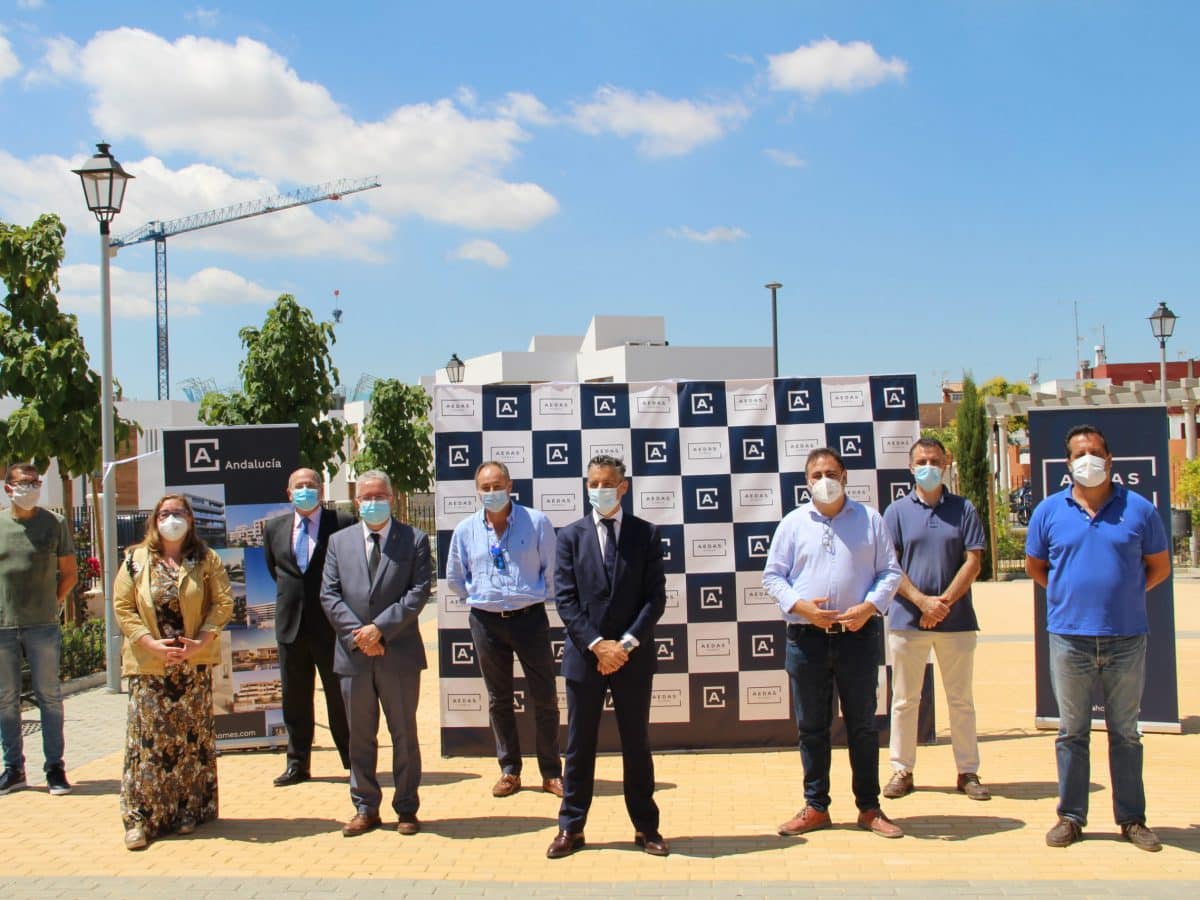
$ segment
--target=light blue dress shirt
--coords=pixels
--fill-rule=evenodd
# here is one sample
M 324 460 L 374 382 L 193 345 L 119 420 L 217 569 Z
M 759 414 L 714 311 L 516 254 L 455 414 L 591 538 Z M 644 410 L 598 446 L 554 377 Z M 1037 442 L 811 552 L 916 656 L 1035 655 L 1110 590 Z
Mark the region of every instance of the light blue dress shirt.
M 783 518 L 773 538 L 763 576 L 763 586 L 777 601 L 788 623 L 811 624 L 805 617 L 790 612 L 796 601 L 827 597 L 830 601 L 821 608 L 843 612 L 864 601 L 872 603 L 881 615 L 886 612 L 903 576 L 881 514 L 869 507 L 847 498 L 843 507 L 833 518 L 822 515 L 812 502 L 801 505 Z
M 481 510 L 458 523 L 451 538 L 446 573 L 451 589 L 471 607 L 490 612 L 514 611 L 542 602 L 553 595 L 553 571 L 556 550 L 555 531 L 548 518 L 538 511 L 511 502 L 507 526 L 499 538 Z M 498 547 L 504 561 L 504 571 L 498 569 L 492 553 L 492 546 Z

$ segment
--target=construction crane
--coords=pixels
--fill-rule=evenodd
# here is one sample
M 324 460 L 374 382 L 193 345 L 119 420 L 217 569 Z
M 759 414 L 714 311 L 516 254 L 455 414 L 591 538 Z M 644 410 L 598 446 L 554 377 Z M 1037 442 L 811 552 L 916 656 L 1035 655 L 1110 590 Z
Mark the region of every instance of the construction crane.
M 151 221 L 134 231 L 110 241 L 111 251 L 153 239 L 155 245 L 158 400 L 169 399 L 168 306 L 166 239 L 171 236 L 327 200 L 338 200 L 344 195 L 381 187 L 378 176 L 358 179 L 341 179 L 265 198 L 207 211 L 168 221 Z

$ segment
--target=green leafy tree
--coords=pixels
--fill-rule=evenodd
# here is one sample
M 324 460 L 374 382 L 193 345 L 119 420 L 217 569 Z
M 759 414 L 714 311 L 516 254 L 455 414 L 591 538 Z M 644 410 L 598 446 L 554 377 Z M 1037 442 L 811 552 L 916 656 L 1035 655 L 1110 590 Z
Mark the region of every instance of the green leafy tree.
M 363 449 L 353 460 L 357 472 L 379 469 L 388 473 L 402 505 L 400 517 L 407 520 L 407 494 L 427 491 L 431 485 L 433 457 L 432 427 L 428 420 L 431 398 L 421 386 L 404 384 L 394 379 L 376 380 L 371 397 L 371 410 L 364 424 Z
M 1200 525 L 1197 517 L 1200 516 L 1200 458 L 1185 461 L 1178 471 L 1176 486 L 1176 503 L 1187 506 L 1191 511 L 1194 529 Z
M 201 400 L 200 419 L 210 425 L 283 424 L 296 423 L 299 427 L 300 465 L 334 474 L 344 456 L 345 423 L 322 416 L 330 407 L 339 376 L 330 356 L 330 346 L 336 341 L 332 324 L 315 320 L 310 310 L 298 304 L 292 295 L 282 294 L 268 313 L 262 328 L 246 327 L 238 333 L 247 354 L 239 366 L 243 388 L 227 394 L 211 392 Z
M 1024 396 L 1029 397 L 1031 393 L 1029 385 L 1022 382 L 1009 382 L 1002 377 L 998 376 L 987 381 L 978 386 L 978 393 L 982 396 L 990 396 L 1002 398 L 1012 395 Z M 1028 430 L 1028 421 L 1026 416 L 1012 416 L 1007 419 L 1007 429 L 1009 433 Z
M 990 577 L 992 569 L 991 554 L 991 541 L 992 525 L 989 514 L 989 493 L 991 489 L 989 468 L 986 417 L 979 393 L 971 375 L 964 372 L 963 385 L 963 396 L 956 419 L 957 433 L 957 458 L 960 493 L 976 506 L 984 525 L 986 538 L 981 577 Z
M 64 257 L 65 226 L 55 214 L 45 214 L 28 227 L 0 223 L 0 276 L 7 288 L 0 319 L 0 396 L 11 396 L 22 404 L 4 421 L 0 421 L 0 462 L 30 461 L 43 470 L 56 457 L 63 482 L 64 506 L 73 506 L 72 478 L 100 470 L 101 458 L 100 376 L 90 369 L 88 355 L 74 315 L 61 313 L 56 295 L 59 286 L 58 271 Z M 128 439 L 134 425 L 114 414 L 114 435 L 118 444 Z

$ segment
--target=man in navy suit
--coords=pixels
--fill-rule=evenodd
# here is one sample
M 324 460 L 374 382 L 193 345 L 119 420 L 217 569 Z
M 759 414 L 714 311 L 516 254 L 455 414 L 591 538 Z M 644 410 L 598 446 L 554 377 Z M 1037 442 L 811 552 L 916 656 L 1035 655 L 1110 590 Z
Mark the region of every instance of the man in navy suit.
M 333 663 L 335 636 L 320 602 L 321 579 L 329 535 L 353 523 L 352 516 L 321 508 L 322 486 L 319 474 L 311 468 L 300 468 L 289 476 L 288 495 L 294 510 L 269 520 L 264 527 L 264 556 L 267 569 L 277 586 L 275 625 L 281 675 L 283 720 L 288 734 L 287 763 L 284 772 L 273 780 L 276 787 L 295 785 L 309 779 L 311 752 L 314 734 L 314 669 L 319 673 L 325 698 L 329 729 L 344 768 L 349 769 L 348 732 L 345 709 Z
M 358 836 L 379 826 L 382 794 L 376 774 L 377 765 L 379 713 L 382 706 L 392 742 L 393 806 L 399 817 L 397 832 L 406 835 L 416 834 L 420 828 L 417 816 L 421 761 L 416 725 L 421 670 L 427 666 L 417 619 L 430 594 L 431 571 L 429 539 L 424 533 L 391 517 L 393 494 L 388 475 L 374 469 L 360 475 L 357 482 L 358 506 L 362 526 L 344 529 L 330 537 L 320 599 L 337 635 L 334 667 L 339 676 L 349 723 L 350 791 L 356 812 L 342 830 L 344 837 Z
M 654 525 L 622 511 L 621 499 L 629 489 L 623 461 L 603 454 L 589 460 L 587 484 L 592 513 L 558 531 L 555 582 L 558 611 L 567 632 L 561 668 L 566 681 L 568 731 L 563 800 L 559 815 L 559 831 L 546 853 L 552 859 L 568 856 L 584 845 L 584 827 L 593 796 L 598 732 L 606 691 L 611 691 L 622 747 L 625 804 L 635 829 L 634 843 L 651 855 L 666 856 L 670 849 L 659 830 L 659 810 L 653 799 L 655 782 L 648 732 L 652 680 L 656 667 L 652 630 L 665 608 L 665 581 L 660 537 Z

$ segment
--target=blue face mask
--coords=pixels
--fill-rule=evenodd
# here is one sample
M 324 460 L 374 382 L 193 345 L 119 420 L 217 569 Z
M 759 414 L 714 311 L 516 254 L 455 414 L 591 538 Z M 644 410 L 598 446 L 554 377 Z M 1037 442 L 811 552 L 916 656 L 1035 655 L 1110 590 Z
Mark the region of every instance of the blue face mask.
M 483 506 L 488 512 L 499 512 L 504 509 L 509 501 L 509 495 L 507 490 L 498 490 L 494 491 L 479 492 L 480 499 Z
M 390 503 L 384 499 L 373 499 L 359 502 L 358 507 L 361 519 L 369 525 L 374 526 L 381 525 L 388 520 L 391 514 Z
M 619 501 L 617 488 L 589 488 L 588 492 L 590 504 L 603 516 L 607 516 L 617 508 Z
M 301 512 L 306 513 L 314 509 L 318 504 L 318 493 L 317 489 L 308 487 L 292 488 L 292 502 L 295 508 Z
M 915 480 L 918 486 L 926 491 L 930 491 L 935 489 L 942 484 L 942 473 L 940 468 L 932 465 L 919 465 L 913 471 Z

